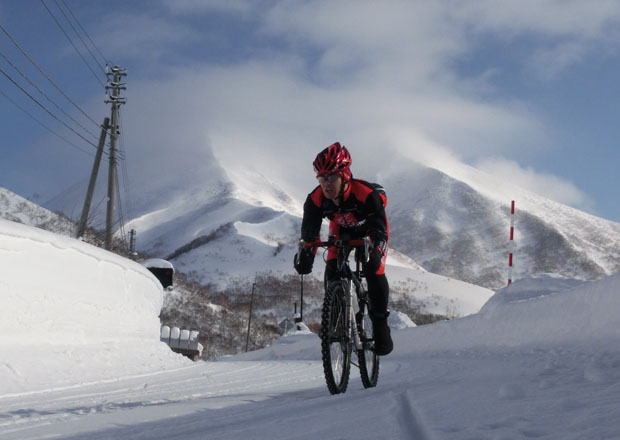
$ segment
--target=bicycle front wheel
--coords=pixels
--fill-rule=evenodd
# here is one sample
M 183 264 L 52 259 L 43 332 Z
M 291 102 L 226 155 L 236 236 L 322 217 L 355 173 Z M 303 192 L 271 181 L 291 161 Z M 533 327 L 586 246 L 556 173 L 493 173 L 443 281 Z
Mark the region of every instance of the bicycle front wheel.
M 367 308 L 363 307 L 360 314 L 361 316 L 362 322 L 358 324 L 359 326 L 363 349 L 357 351 L 360 372 L 362 383 L 365 388 L 375 387 L 377 385 L 379 372 L 379 356 L 375 353 L 372 328 L 372 323 L 369 316 Z
M 344 289 L 342 283 L 332 283 L 327 286 L 322 311 L 322 317 L 320 333 L 323 365 L 327 387 L 331 394 L 345 393 L 348 385 L 352 349 L 347 333 L 347 314 Z

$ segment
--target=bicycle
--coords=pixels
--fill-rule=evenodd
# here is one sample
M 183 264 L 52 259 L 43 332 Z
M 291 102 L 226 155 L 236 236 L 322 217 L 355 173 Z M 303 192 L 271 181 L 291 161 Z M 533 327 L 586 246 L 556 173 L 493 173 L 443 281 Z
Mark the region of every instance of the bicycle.
M 333 280 L 326 283 L 319 336 L 321 340 L 322 361 L 327 387 L 332 395 L 346 392 L 349 379 L 352 352 L 354 348 L 358 358 L 358 366 L 364 388 L 375 387 L 378 381 L 379 367 L 379 357 L 374 350 L 372 323 L 370 319 L 368 293 L 362 284 L 363 274 L 360 263 L 368 261 L 369 237 L 356 240 L 339 240 L 319 241 L 306 243 L 300 239 L 298 256 L 304 248 L 335 247 L 337 251 L 337 275 Z M 364 251 L 360 258 L 356 258 L 356 268 L 353 272 L 349 266 L 349 253 L 354 247 Z

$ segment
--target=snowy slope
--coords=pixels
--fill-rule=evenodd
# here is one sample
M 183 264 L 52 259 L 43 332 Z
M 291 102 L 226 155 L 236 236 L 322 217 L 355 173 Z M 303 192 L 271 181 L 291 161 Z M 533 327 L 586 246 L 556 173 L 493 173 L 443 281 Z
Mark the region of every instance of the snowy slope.
M 243 439 L 252 438 L 295 439 L 337 438 L 346 439 L 508 439 L 531 438 L 554 439 L 613 439 L 620 431 L 617 385 L 620 381 L 620 350 L 618 346 L 620 274 L 592 282 L 546 276 L 519 281 L 497 293 L 478 315 L 394 332 L 395 352 L 381 361 L 378 387 L 364 390 L 354 366 L 348 392 L 344 395 L 330 396 L 324 383 L 317 335 L 302 333 L 285 336 L 268 349 L 206 363 L 173 368 L 154 356 L 152 363 L 167 371 L 136 375 L 126 374 L 138 357 L 117 367 L 115 380 L 105 380 L 107 372 L 95 370 L 102 377 L 87 384 L 79 374 L 74 377 L 75 386 L 56 389 L 43 385 L 39 392 L 0 393 L 0 436 L 4 439 L 44 438 L 135 439 Z
M 479 170 L 463 165 L 452 165 L 450 169 L 442 171 L 404 160 L 382 173 L 384 185 L 391 196 L 389 212 L 393 246 L 413 259 L 429 271 L 495 289 L 505 286 L 508 275 L 507 271 L 509 247 L 510 205 L 511 199 L 516 201 L 513 279 L 544 273 L 556 273 L 570 277 L 594 279 L 620 271 L 620 224 L 595 217 L 570 207 L 552 201 L 515 186 L 503 183 Z
M 0 218 L 61 233 L 66 235 L 70 235 L 74 225 L 68 220 L 12 192 L 7 189 L 0 186 Z

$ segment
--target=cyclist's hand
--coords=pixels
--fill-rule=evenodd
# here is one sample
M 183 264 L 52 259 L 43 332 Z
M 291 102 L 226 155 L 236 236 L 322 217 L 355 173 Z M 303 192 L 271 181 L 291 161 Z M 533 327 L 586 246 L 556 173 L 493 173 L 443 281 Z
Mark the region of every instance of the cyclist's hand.
M 294 267 L 297 272 L 301 275 L 310 274 L 312 270 L 314 259 L 314 253 L 309 249 L 302 249 L 299 253 L 294 255 Z
M 378 271 L 381 265 L 382 260 L 387 250 L 387 243 L 382 240 L 373 243 L 370 249 L 369 254 L 369 260 L 367 264 L 367 271 L 374 273 Z

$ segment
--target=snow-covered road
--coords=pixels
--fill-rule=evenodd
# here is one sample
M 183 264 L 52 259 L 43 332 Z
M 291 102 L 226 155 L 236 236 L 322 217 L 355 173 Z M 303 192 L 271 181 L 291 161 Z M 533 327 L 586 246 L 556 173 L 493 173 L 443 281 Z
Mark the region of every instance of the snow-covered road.
M 349 390 L 344 395 L 330 396 L 325 388 L 320 361 L 283 359 L 313 352 L 318 339 L 311 335 L 300 335 L 278 352 L 278 347 L 218 362 L 198 363 L 185 368 L 56 390 L 0 397 L 0 439 L 54 438 L 123 439 L 370 439 L 383 438 L 406 439 L 507 439 L 533 438 L 556 439 L 615 439 L 620 431 L 620 351 L 588 347 L 510 349 L 414 350 L 416 328 L 396 333 L 397 351 L 382 361 L 378 388 L 364 390 L 354 366 Z M 264 360 L 244 360 L 260 357 Z
M 321 363 L 317 361 L 232 361 L 205 363 L 165 373 L 126 378 L 111 382 L 86 385 L 67 389 L 0 398 L 0 437 L 8 439 L 55 438 L 123 439 L 128 438 L 161 439 L 179 438 L 188 439 L 260 439 L 375 438 L 379 435 L 386 435 L 390 438 L 431 438 L 417 410 L 415 386 L 424 380 L 421 368 L 398 361 L 384 362 L 380 386 L 376 389 L 364 390 L 354 368 L 349 391 L 342 396 L 330 396 L 325 386 Z M 436 358 L 428 367 L 433 373 L 432 382 L 437 383 L 451 370 L 452 363 Z
M 97 431 L 87 434 L 88 438 L 197 438 L 204 438 L 204 434 L 211 431 L 214 420 L 221 426 L 223 419 L 235 424 L 236 407 L 245 407 L 249 404 L 270 400 L 277 395 L 285 395 L 287 391 L 303 392 L 314 388 L 318 392 L 323 370 L 317 362 L 226 362 L 198 363 L 192 366 L 163 373 L 129 377 L 102 383 L 96 383 L 64 389 L 10 396 L 0 399 L 0 437 L 17 439 L 75 435 L 85 437 L 84 431 Z

